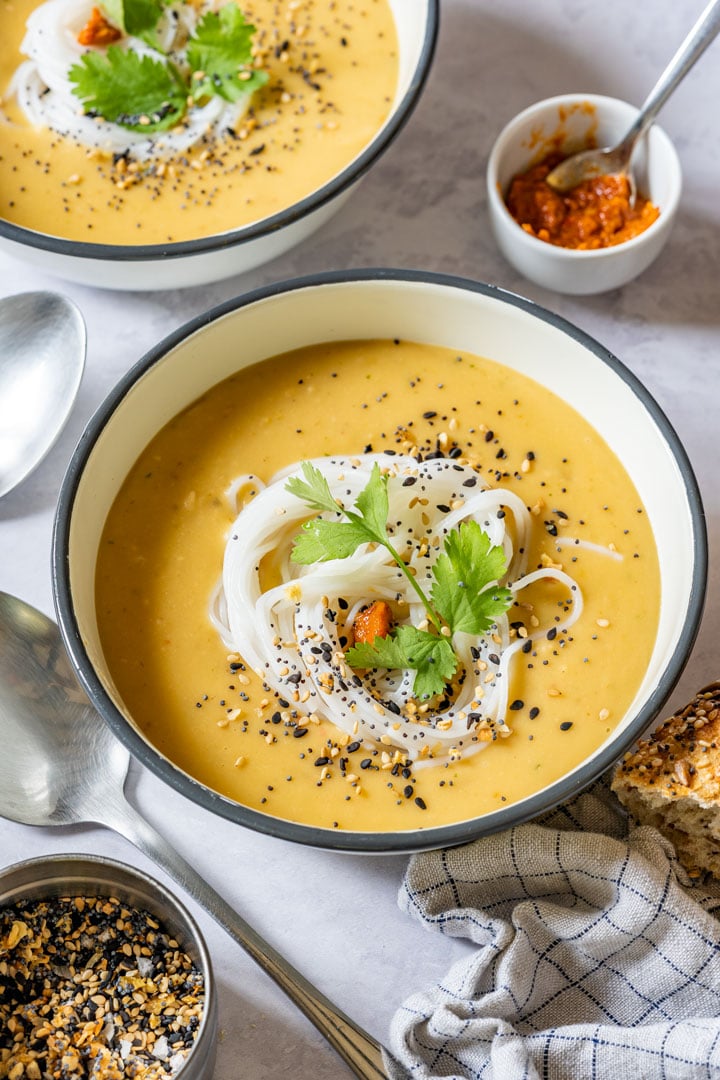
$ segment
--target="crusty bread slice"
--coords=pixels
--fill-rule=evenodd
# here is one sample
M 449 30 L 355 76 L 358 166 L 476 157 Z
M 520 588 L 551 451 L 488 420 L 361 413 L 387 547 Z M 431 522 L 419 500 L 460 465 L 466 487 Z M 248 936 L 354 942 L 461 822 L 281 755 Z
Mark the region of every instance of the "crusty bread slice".
M 633 751 L 626 755 L 615 771 L 612 788 L 634 818 L 642 824 L 653 825 L 672 842 L 680 860 L 689 871 L 708 870 L 720 879 L 720 682 L 714 682 L 698 692 L 690 703 L 669 718 Z

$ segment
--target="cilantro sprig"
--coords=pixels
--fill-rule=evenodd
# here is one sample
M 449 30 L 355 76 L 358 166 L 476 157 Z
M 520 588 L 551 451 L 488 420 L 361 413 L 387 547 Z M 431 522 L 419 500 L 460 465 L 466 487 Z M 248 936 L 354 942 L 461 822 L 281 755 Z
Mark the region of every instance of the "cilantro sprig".
M 346 651 L 346 658 L 351 667 L 366 668 L 408 669 L 416 672 L 412 691 L 419 698 L 429 698 L 441 693 L 457 671 L 458 659 L 450 639 L 455 632 L 484 634 L 512 603 L 512 591 L 497 584 L 507 571 L 503 549 L 494 544 L 475 521 L 464 522 L 446 536 L 443 552 L 432 567 L 433 582 L 428 596 L 392 544 L 387 525 L 389 505 L 386 479 L 375 462 L 368 484 L 358 496 L 354 509 L 347 509 L 335 499 L 325 478 L 319 470 L 308 461 L 301 466 L 302 476 L 290 477 L 285 488 L 307 504 L 309 508 L 334 515 L 341 520 L 318 517 L 305 522 L 293 545 L 292 557 L 295 562 L 306 564 L 350 557 L 363 543 L 375 543 L 384 547 L 404 574 L 422 602 L 433 629 L 422 629 L 409 625 L 396 626 L 386 637 L 376 637 L 373 642 L 360 642 Z
M 202 78 L 194 78 L 192 92 L 196 99 L 217 95 L 233 103 L 264 85 L 268 77 L 265 72 L 250 66 L 252 57 L 251 48 L 255 27 L 247 21 L 235 3 L 228 3 L 217 12 L 208 12 L 200 22 L 188 45 L 187 58 L 193 72 Z
M 362 543 L 375 542 L 386 548 L 398 566 L 406 576 L 423 604 L 431 621 L 440 632 L 443 624 L 419 584 L 390 542 L 387 527 L 389 503 L 387 491 L 387 478 L 381 474 L 377 462 L 373 467 L 368 485 L 359 495 L 356 502 L 357 511 L 347 511 L 336 502 L 322 473 L 308 461 L 302 464 L 303 480 L 297 477 L 290 478 L 285 486 L 288 491 L 304 501 L 313 509 L 342 513 L 348 521 L 340 522 L 318 518 L 305 523 L 292 551 L 293 561 L 303 564 L 349 557 Z
M 131 48 L 112 45 L 105 50 L 89 49 L 69 71 L 73 92 L 82 102 L 86 114 L 97 116 L 131 130 L 150 132 L 167 130 L 181 121 L 190 105 L 203 104 L 215 95 L 233 103 L 251 94 L 267 81 L 267 73 L 253 66 L 252 43 L 255 27 L 247 21 L 234 0 L 230 0 L 217 12 L 209 12 L 199 21 L 186 46 L 186 71 L 162 56 L 141 55 Z M 103 7 L 109 18 L 127 34 L 142 39 L 157 50 L 157 23 L 168 0 L 104 0 Z
M 71 69 L 70 76 L 75 84 L 75 92 L 83 101 L 87 113 L 101 116 L 124 127 L 152 132 L 166 130 L 177 124 L 186 111 L 187 89 L 183 78 L 174 66 L 111 44 L 104 55 L 97 52 L 85 53 L 78 64 Z
M 366 668 L 408 669 L 416 672 L 412 692 L 419 698 L 431 698 L 442 692 L 446 683 L 451 680 L 457 668 L 458 660 L 451 643 L 447 637 L 436 635 L 409 625 L 399 625 L 386 637 L 376 637 L 374 642 L 360 642 L 347 651 L 346 657 L 351 667 Z

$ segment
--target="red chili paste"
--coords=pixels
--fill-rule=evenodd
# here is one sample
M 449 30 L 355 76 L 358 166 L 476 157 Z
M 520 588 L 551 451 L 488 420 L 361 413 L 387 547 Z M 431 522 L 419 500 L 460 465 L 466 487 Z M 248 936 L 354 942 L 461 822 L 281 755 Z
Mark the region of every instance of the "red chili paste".
M 637 236 L 651 225 L 660 214 L 657 207 L 638 193 L 634 206 L 630 206 L 630 189 L 627 177 L 620 175 L 600 176 L 583 182 L 568 192 L 560 195 L 544 181 L 548 174 L 564 157 L 553 152 L 527 171 L 514 177 L 505 201 L 514 219 L 529 234 L 554 245 L 581 250 L 589 250 L 616 245 Z

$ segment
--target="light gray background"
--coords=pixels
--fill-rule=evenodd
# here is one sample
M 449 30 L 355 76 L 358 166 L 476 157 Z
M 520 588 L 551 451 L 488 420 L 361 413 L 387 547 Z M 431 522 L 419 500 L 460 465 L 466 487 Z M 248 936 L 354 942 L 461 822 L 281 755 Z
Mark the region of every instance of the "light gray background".
M 573 299 L 548 292 L 519 277 L 499 256 L 488 229 L 484 169 L 493 138 L 508 119 L 533 101 L 565 91 L 605 93 L 639 104 L 704 3 L 569 0 L 444 0 L 435 66 L 422 101 L 405 130 L 330 225 L 299 248 L 257 272 L 214 285 L 172 293 L 141 294 L 104 292 L 64 283 L 0 255 L 0 296 L 35 288 L 61 289 L 77 301 L 88 323 L 88 363 L 77 406 L 58 445 L 25 486 L 0 501 L 0 587 L 52 613 L 49 562 L 54 503 L 63 472 L 85 422 L 121 374 L 153 344 L 195 314 L 256 285 L 324 269 L 383 265 L 432 269 L 482 279 L 530 297 L 594 335 L 644 381 L 679 433 L 696 471 L 709 520 L 711 570 L 704 623 L 690 663 L 669 704 L 679 705 L 704 683 L 720 675 L 718 427 L 720 423 L 720 282 L 720 42 L 716 42 L 665 108 L 660 121 L 677 145 L 684 172 L 684 188 L 677 225 L 661 258 L 636 282 L 601 297 Z M 220 891 L 311 979 L 360 1023 L 383 1040 L 394 1010 L 410 992 L 441 976 L 466 945 L 435 938 L 400 914 L 394 901 L 405 863 L 404 857 L 351 857 L 317 852 L 250 833 L 216 819 L 137 769 L 130 788 L 133 800 Z M 221 992 L 221 1029 L 216 1080 L 292 1077 L 296 1080 L 331 1080 L 350 1074 L 311 1027 L 210 919 L 198 912 L 214 960 Z M 155 869 L 126 842 L 97 828 L 51 833 L 0 822 L 0 864 L 54 851 L 94 851 Z

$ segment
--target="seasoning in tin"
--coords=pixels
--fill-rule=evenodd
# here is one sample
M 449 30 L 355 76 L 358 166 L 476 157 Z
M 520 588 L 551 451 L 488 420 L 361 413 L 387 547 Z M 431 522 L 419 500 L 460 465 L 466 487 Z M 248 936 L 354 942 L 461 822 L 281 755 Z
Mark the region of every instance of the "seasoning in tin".
M 21 901 L 0 911 L 0 1080 L 68 1080 L 75 1077 L 102 1080 L 157 1080 L 176 1073 L 191 1050 L 202 1018 L 205 991 L 203 974 L 171 934 L 150 912 L 132 907 L 115 898 L 75 896 Z

